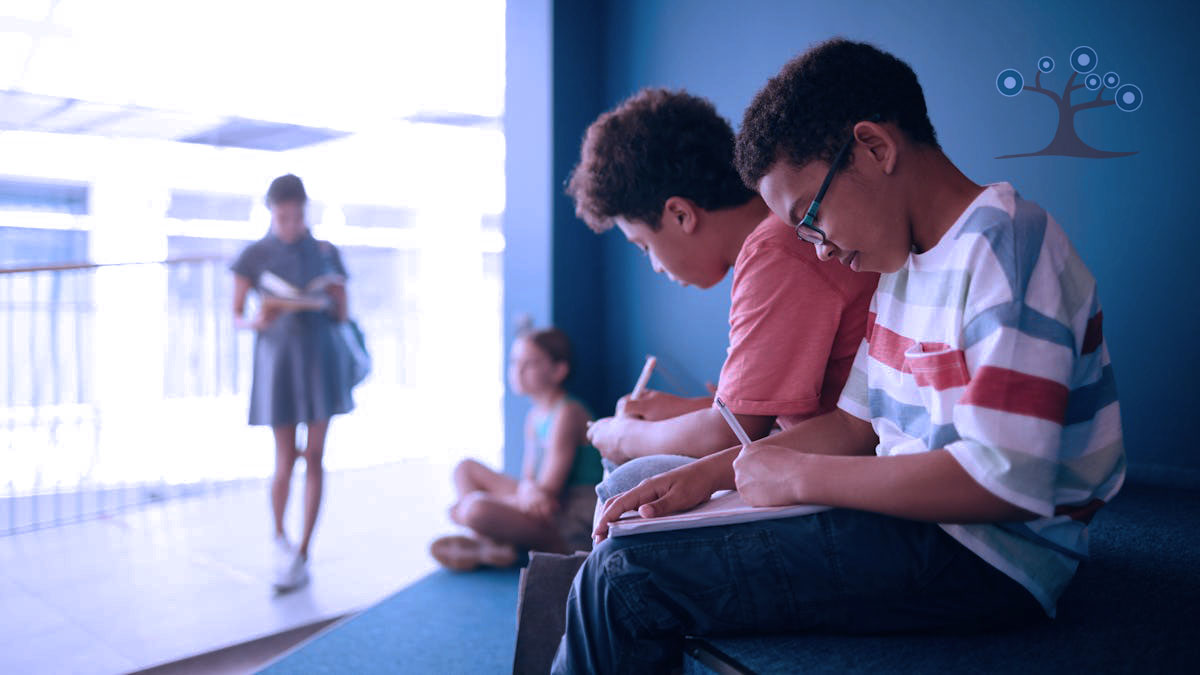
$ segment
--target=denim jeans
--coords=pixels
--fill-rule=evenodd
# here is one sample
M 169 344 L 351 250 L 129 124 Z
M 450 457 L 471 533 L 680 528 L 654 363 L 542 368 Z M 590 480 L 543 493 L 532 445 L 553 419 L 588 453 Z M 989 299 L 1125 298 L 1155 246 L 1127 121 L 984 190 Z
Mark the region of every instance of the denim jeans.
M 910 521 L 864 512 L 839 509 L 806 516 L 737 525 L 609 538 L 593 551 L 574 579 L 568 598 L 565 635 L 559 645 L 552 673 L 662 673 L 681 664 L 684 635 L 737 635 L 796 632 L 879 633 L 914 631 L 969 631 L 1004 626 L 1045 616 L 1041 606 L 1022 586 L 977 557 L 934 524 Z
M 644 480 L 695 461 L 694 458 L 675 455 L 652 455 L 633 459 L 619 466 L 611 468 L 609 476 L 596 486 L 597 499 L 601 504 L 609 498 L 627 491 L 635 487 Z

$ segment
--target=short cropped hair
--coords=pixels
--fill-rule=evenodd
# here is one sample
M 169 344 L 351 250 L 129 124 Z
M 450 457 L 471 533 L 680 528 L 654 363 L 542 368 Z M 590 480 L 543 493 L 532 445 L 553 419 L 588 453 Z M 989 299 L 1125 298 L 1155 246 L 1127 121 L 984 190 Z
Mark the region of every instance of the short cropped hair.
M 577 215 L 596 233 L 610 229 L 617 217 L 639 222 L 656 230 L 660 228 L 660 218 L 667 199 L 673 196 L 686 197 L 702 209 L 713 210 L 743 205 L 755 195 L 743 185 L 733 165 L 733 128 L 720 116 L 710 101 L 681 91 L 647 87 L 593 121 L 584 135 L 580 161 L 570 176 L 566 192 L 575 200 Z
M 266 197 L 267 206 L 287 202 L 297 202 L 301 204 L 307 203 L 308 198 L 303 184 L 300 178 L 292 174 L 286 174 L 273 180 L 269 187 Z
M 929 119 L 923 92 L 916 75 L 908 64 L 870 44 L 836 38 L 818 44 L 792 60 L 760 90 L 746 110 L 736 143 L 735 160 L 736 167 L 746 185 L 754 188 L 777 161 L 783 158 L 798 168 L 816 160 L 832 161 L 838 150 L 849 139 L 855 123 L 874 118 L 882 122 L 893 122 L 914 142 L 939 147 L 935 131 Z

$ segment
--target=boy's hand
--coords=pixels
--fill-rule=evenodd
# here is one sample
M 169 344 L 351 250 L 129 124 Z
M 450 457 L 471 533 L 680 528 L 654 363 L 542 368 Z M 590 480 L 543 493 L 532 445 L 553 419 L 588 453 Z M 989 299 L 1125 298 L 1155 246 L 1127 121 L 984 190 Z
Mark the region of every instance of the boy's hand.
M 745 504 L 758 507 L 790 505 L 804 503 L 802 496 L 804 492 L 803 485 L 807 473 L 804 469 L 807 454 L 782 446 L 756 443 L 744 448 L 733 462 L 736 487 Z
M 631 459 L 621 448 L 621 440 L 625 431 L 623 419 L 614 417 L 607 417 L 593 422 L 588 426 L 587 433 L 588 442 L 599 451 L 602 456 L 612 462 L 619 465 Z
M 627 511 L 636 510 L 642 517 L 659 517 L 683 511 L 695 507 L 710 498 L 714 491 L 713 482 L 702 463 L 693 463 L 644 480 L 632 489 L 607 500 L 593 534 L 593 540 L 597 545 L 608 536 L 609 524 L 616 521 Z
M 649 389 L 645 389 L 636 401 L 628 394 L 619 399 L 616 406 L 616 416 L 634 418 L 649 421 L 659 421 L 672 418 L 690 411 L 692 407 L 687 406 L 688 399 L 661 391 Z

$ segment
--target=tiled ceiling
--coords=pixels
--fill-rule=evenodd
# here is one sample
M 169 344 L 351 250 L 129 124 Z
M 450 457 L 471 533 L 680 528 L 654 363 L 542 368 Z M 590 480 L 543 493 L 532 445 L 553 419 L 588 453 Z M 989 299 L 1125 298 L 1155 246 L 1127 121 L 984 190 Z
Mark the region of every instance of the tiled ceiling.
M 312 145 L 399 120 L 477 127 L 497 126 L 503 106 L 503 30 L 504 0 L 380 3 L 374 0 L 344 0 L 338 3 L 297 0 L 0 0 L 0 129 L 172 140 L 218 146 L 280 151 Z

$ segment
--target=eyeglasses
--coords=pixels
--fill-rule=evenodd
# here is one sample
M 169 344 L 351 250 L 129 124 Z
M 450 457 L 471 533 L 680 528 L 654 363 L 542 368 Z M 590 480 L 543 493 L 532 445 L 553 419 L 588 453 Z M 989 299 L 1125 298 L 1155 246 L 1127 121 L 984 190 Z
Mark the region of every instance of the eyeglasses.
M 802 219 L 795 226 L 796 233 L 799 238 L 815 245 L 823 245 L 828 241 L 825 232 L 815 225 L 819 206 L 825 195 L 834 175 L 845 161 L 849 151 L 855 140 L 853 133 L 836 155 L 824 180 Z M 880 120 L 880 115 L 874 115 L 868 120 L 876 123 Z

